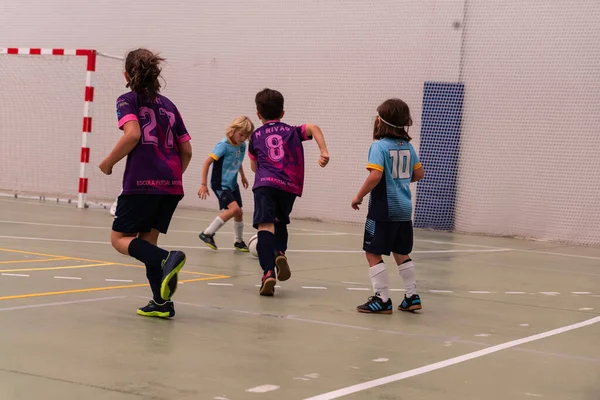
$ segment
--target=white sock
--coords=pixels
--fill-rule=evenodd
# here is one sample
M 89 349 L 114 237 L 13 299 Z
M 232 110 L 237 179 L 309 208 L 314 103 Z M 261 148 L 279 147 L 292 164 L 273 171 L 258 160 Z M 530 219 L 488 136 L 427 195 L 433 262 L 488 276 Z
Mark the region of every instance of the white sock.
M 225 223 L 218 215 L 213 222 L 203 231 L 207 235 L 212 235 L 218 231 Z
M 400 276 L 403 280 L 405 288 L 405 294 L 409 299 L 412 295 L 416 294 L 416 281 L 414 269 L 414 264 L 412 260 L 411 260 L 399 265 L 398 266 L 398 272 Z
M 243 229 L 244 225 L 243 221 L 234 221 L 234 238 L 235 242 L 239 242 L 243 241 Z
M 389 299 L 388 292 L 388 274 L 387 267 L 384 262 L 369 268 L 369 274 L 372 284 L 375 295 L 381 298 L 385 302 Z

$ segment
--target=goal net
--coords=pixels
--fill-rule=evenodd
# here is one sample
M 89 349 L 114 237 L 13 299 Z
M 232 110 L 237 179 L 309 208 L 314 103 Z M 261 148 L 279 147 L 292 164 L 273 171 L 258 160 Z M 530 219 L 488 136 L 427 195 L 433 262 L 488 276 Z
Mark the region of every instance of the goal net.
M 114 199 L 120 190 L 121 179 L 104 179 L 98 168 L 99 162 L 112 148 L 118 139 L 119 132 L 116 128 L 115 101 L 119 94 L 126 91 L 122 75 L 123 61 L 87 50 L 37 49 L 0 49 L 0 148 L 2 152 L 0 159 L 0 193 L 5 195 L 52 199 L 76 203 L 81 206 Z M 115 167 L 114 175 L 122 174 L 124 162 Z

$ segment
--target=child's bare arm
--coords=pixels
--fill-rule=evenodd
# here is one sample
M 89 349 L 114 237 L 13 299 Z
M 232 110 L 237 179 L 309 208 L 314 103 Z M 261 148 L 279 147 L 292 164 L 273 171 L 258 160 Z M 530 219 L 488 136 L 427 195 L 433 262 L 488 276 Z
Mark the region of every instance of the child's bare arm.
M 243 166 L 240 166 L 239 171 L 239 172 L 244 189 L 247 189 L 249 185 L 247 178 L 246 178 Z
M 201 177 L 201 182 L 200 187 L 198 191 L 198 196 L 202 199 L 206 199 L 206 197 L 210 195 L 207 184 L 208 175 L 208 171 L 210 167 L 210 166 L 214 161 L 214 160 L 210 155 L 205 161 L 202 168 Z
M 312 136 L 316 142 L 320 150 L 320 154 L 319 165 L 324 168 L 328 163 L 330 158 L 325 140 L 322 132 L 319 126 L 312 124 L 306 124 L 305 128 L 308 134 L 308 136 Z
M 381 180 L 383 175 L 383 172 L 375 169 L 371 169 L 369 175 L 363 184 L 359 191 L 355 197 L 352 201 L 352 208 L 359 211 L 359 206 L 362 202 L 365 196 L 373 190 Z
M 99 166 L 103 173 L 110 175 L 115 164 L 116 164 L 133 150 L 138 144 L 141 134 L 139 123 L 137 120 L 132 120 L 125 123 L 123 126 L 124 133 L 108 156 L 101 162 Z
M 186 171 L 188 167 L 192 157 L 192 148 L 190 140 L 185 142 L 179 143 L 179 148 L 182 166 L 182 175 Z
M 413 176 L 412 174 L 411 182 L 416 182 L 424 178 L 424 171 L 423 167 L 421 167 L 413 171 Z

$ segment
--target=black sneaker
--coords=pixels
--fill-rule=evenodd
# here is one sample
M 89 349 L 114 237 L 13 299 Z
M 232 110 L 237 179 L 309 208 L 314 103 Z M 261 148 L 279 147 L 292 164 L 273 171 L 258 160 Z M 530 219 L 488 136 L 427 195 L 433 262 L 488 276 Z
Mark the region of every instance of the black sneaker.
M 356 311 L 363 313 L 389 314 L 392 314 L 393 310 L 391 298 L 388 299 L 387 302 L 383 302 L 381 298 L 377 296 L 371 296 L 366 303 L 358 306 Z
M 249 250 L 245 242 L 243 241 L 239 241 L 241 242 L 235 242 L 234 244 L 234 248 L 239 251 L 242 252 L 249 252 Z
M 275 262 L 277 269 L 277 280 L 281 281 L 285 281 L 291 278 L 291 270 L 287 258 L 284 254 L 280 252 L 276 257 Z
M 142 307 L 137 310 L 137 314 L 143 316 L 151 317 L 170 318 L 174 316 L 175 312 L 174 305 L 172 301 L 166 301 L 165 303 L 161 304 L 156 303 L 154 300 L 150 300 L 148 304 L 144 307 Z
M 261 286 L 259 290 L 259 294 L 263 296 L 274 296 L 276 281 L 275 274 L 273 270 L 268 270 L 270 271 L 265 272 L 262 278 L 262 282 Z
M 217 248 L 216 244 L 214 240 L 214 234 L 210 235 L 206 234 L 203 232 L 202 231 L 199 235 L 199 238 L 210 248 L 214 250 L 217 250 Z
M 398 310 L 403 311 L 414 311 L 422 309 L 421 301 L 419 295 L 415 294 L 408 298 L 405 296 L 402 302 L 398 307 Z
M 163 276 L 161 284 L 161 298 L 166 301 L 170 300 L 177 287 L 177 280 L 176 276 L 186 263 L 186 254 L 180 251 L 170 251 L 166 260 L 163 260 L 162 271 L 163 269 Z

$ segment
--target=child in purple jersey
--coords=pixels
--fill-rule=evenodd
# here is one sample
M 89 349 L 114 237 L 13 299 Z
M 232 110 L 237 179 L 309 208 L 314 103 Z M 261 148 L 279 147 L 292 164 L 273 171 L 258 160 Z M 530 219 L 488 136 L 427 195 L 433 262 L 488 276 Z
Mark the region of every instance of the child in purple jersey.
M 256 174 L 253 188 L 255 205 L 253 221 L 254 228 L 258 230 L 257 253 L 263 272 L 262 283 L 258 294 L 265 296 L 273 296 L 276 280 L 284 281 L 292 277 L 286 254 L 288 238 L 287 226 L 290 222 L 289 216 L 296 198 L 302 195 L 304 180 L 304 154 L 302 142 L 314 138 L 320 150 L 319 166 L 324 167 L 329 163 L 329 153 L 321 130 L 317 125 L 309 124 L 298 126 L 291 126 L 279 121 L 284 115 L 284 99 L 281 93 L 275 90 L 265 89 L 256 94 L 257 115 L 263 124 L 251 135 L 248 150 L 248 154 L 251 161 L 251 168 Z
M 192 152 L 189 135 L 177 108 L 168 98 L 159 94 L 160 88 L 159 78 L 161 70 L 160 63 L 165 60 L 145 49 L 136 49 L 127 55 L 124 75 L 131 92 L 121 95 L 117 100 L 118 127 L 125 132 L 109 155 L 102 161 L 99 167 L 103 173 L 110 175 L 115 164 L 127 155 L 126 167 L 123 178 L 123 189 L 118 199 L 111 235 L 111 243 L 118 252 L 136 258 L 145 264 L 147 276 L 153 295 L 148 304 L 137 311 L 138 315 L 169 318 L 176 314 L 171 299 L 177 287 L 178 273 L 185 264 L 186 256 L 182 251 L 167 251 L 157 246 L 159 233 L 166 234 L 173 214 L 183 196 L 182 175 L 190 163 Z

